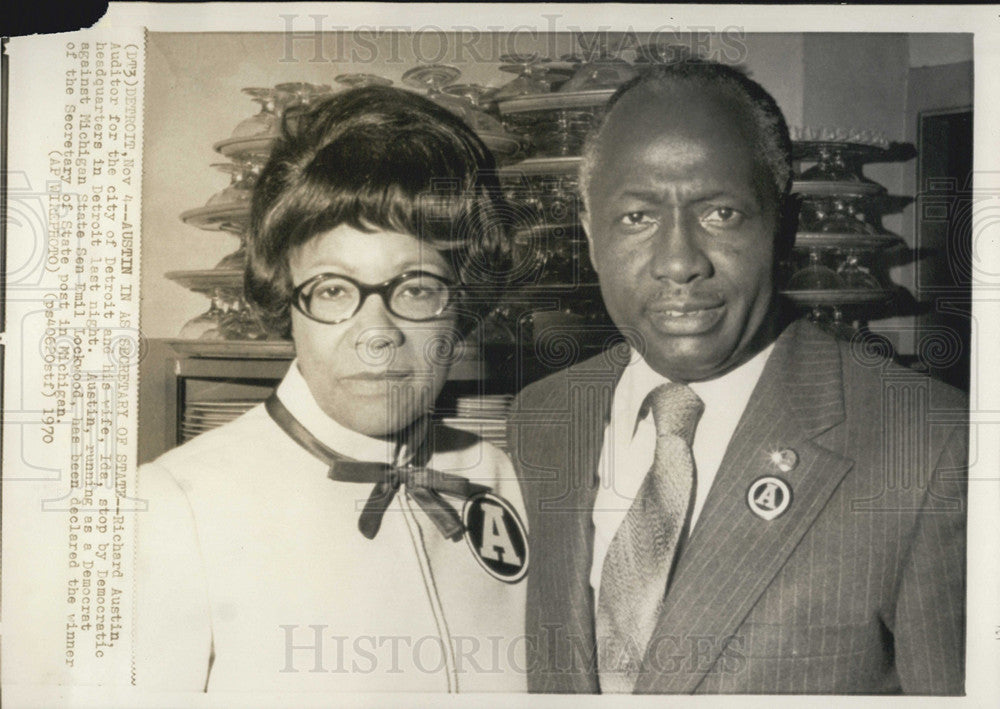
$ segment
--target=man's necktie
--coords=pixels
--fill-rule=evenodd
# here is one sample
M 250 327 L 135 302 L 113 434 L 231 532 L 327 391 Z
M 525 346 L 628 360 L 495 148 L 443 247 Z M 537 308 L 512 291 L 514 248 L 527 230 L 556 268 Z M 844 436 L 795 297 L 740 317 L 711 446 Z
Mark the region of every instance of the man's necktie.
M 667 383 L 656 388 L 646 397 L 640 415 L 651 409 L 657 436 L 653 463 L 627 513 L 612 540 L 603 564 L 596 620 L 599 677 L 602 693 L 633 692 L 639 667 L 657 621 L 690 503 L 694 480 L 694 467 L 691 445 L 695 429 L 704 407 L 697 395 L 685 384 Z
M 373 489 L 359 517 L 358 528 L 366 538 L 373 539 L 379 531 L 382 519 L 400 486 L 405 484 L 410 495 L 420 506 L 445 537 L 454 540 L 459 539 L 464 531 L 462 521 L 456 510 L 441 497 L 441 493 L 452 495 L 463 499 L 482 492 L 489 492 L 492 488 L 471 482 L 465 478 L 423 467 L 427 446 L 421 446 L 414 457 L 414 462 L 420 465 L 397 466 L 381 463 L 357 461 L 342 456 L 322 443 L 292 415 L 276 395 L 272 394 L 264 403 L 269 415 L 290 437 L 315 456 L 330 466 L 328 478 L 339 481 L 375 484 Z

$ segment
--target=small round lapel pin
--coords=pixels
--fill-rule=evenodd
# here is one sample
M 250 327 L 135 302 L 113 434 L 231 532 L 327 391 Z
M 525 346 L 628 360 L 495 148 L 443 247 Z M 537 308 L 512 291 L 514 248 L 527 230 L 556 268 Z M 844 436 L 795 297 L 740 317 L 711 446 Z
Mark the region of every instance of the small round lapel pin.
M 770 461 L 782 472 L 787 473 L 793 470 L 798 465 L 798 455 L 794 450 L 787 448 L 771 453 Z
M 757 479 L 750 486 L 747 493 L 747 504 L 753 513 L 764 520 L 771 521 L 785 512 L 790 504 L 792 496 L 791 487 L 782 479 L 774 476 L 766 476 Z
M 465 527 L 465 538 L 474 558 L 486 572 L 498 580 L 508 583 L 517 583 L 527 574 L 529 559 L 529 550 L 525 526 L 512 505 L 500 496 L 489 493 L 481 493 L 466 499 L 461 516 Z

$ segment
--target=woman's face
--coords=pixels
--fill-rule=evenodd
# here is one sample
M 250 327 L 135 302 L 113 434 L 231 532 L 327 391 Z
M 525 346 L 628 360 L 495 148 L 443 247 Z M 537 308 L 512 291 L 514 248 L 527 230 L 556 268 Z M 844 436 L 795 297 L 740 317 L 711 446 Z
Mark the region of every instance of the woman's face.
M 297 309 L 292 307 L 292 333 L 300 370 L 317 402 L 327 415 L 346 427 L 370 436 L 385 436 L 403 428 L 430 410 L 447 378 L 448 364 L 441 355 L 455 340 L 455 315 L 450 309 L 434 320 L 415 322 L 392 315 L 379 295 L 369 295 L 354 316 L 338 324 L 327 324 L 310 319 Z M 363 232 L 345 224 L 319 235 L 291 252 L 289 262 L 293 288 L 319 274 L 338 274 L 363 284 L 378 285 L 408 271 L 421 270 L 452 280 L 454 275 L 441 253 L 411 235 L 387 231 Z

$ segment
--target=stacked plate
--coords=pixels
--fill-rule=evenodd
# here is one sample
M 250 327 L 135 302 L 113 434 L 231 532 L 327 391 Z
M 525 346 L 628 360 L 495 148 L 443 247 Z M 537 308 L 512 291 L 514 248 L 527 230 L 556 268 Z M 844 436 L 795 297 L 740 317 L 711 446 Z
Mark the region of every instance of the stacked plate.
M 461 417 L 444 417 L 440 421 L 448 427 L 467 432 L 491 443 L 502 450 L 506 450 L 506 423 L 504 419 Z
M 507 394 L 492 395 L 462 396 L 457 398 L 455 410 L 458 417 L 477 418 L 485 418 L 505 420 L 507 416 L 509 406 L 513 399 L 513 395 Z
M 260 400 L 228 400 L 226 401 L 198 401 L 190 402 L 186 405 L 181 424 L 181 437 L 184 442 L 200 434 L 230 422 L 258 404 Z
M 506 417 L 513 395 L 498 395 L 466 396 L 456 399 L 455 416 L 442 417 L 442 423 L 450 427 L 471 433 L 495 445 L 502 450 L 506 450 Z

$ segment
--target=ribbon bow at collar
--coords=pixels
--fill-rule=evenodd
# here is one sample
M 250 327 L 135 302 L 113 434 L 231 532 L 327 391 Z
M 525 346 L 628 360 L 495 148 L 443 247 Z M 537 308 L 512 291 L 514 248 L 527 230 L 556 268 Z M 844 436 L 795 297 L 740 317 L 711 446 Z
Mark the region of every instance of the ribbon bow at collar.
M 471 495 L 490 491 L 489 487 L 472 483 L 463 477 L 434 470 L 429 468 L 412 466 L 398 467 L 387 464 L 339 460 L 332 463 L 328 477 L 334 480 L 349 482 L 376 483 L 360 515 L 358 525 L 362 534 L 369 539 L 374 538 L 379 530 L 384 513 L 388 508 L 400 486 L 405 484 L 408 492 L 435 524 L 444 537 L 454 540 L 460 539 L 464 531 L 464 526 L 457 512 L 441 497 L 442 493 L 465 499 Z
M 373 539 L 379 531 L 383 516 L 400 487 L 405 484 L 407 491 L 439 529 L 443 536 L 454 541 L 459 539 L 465 530 L 459 514 L 441 497 L 442 493 L 463 498 L 492 490 L 487 486 L 473 483 L 463 477 L 442 472 L 421 466 L 395 466 L 383 463 L 354 461 L 346 458 L 326 446 L 314 436 L 292 415 L 274 393 L 265 402 L 265 408 L 274 421 L 294 440 L 325 463 L 330 465 L 328 477 L 333 480 L 345 482 L 368 483 L 375 485 L 359 517 L 358 528 L 366 538 Z

